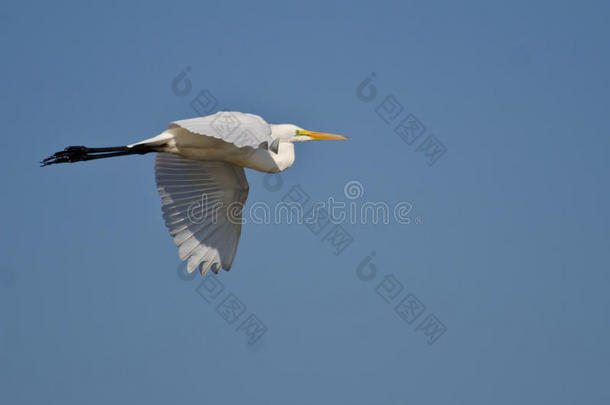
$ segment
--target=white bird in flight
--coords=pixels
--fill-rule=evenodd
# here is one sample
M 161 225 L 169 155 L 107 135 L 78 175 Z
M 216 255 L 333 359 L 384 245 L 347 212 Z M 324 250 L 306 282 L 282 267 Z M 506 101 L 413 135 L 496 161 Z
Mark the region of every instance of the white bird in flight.
M 179 249 L 180 260 L 188 260 L 187 271 L 191 274 L 198 266 L 203 276 L 209 269 L 217 273 L 223 268 L 228 271 L 233 263 L 241 231 L 241 210 L 228 212 L 229 207 L 243 207 L 247 198 L 249 187 L 243 168 L 245 167 L 263 172 L 276 173 L 291 167 L 295 160 L 294 143 L 315 140 L 346 140 L 343 136 L 305 130 L 293 124 L 268 124 L 260 116 L 238 112 L 222 111 L 212 115 L 171 122 L 166 130 L 158 136 L 127 146 L 96 148 L 89 148 L 82 146 L 70 146 L 41 161 L 42 166 L 61 163 L 69 163 L 118 156 L 156 152 L 155 174 L 158 191 L 161 197 L 163 216 L 170 233 Z M 198 205 L 202 213 L 209 212 L 206 208 L 221 207 L 221 215 L 206 215 L 194 221 L 189 210 Z

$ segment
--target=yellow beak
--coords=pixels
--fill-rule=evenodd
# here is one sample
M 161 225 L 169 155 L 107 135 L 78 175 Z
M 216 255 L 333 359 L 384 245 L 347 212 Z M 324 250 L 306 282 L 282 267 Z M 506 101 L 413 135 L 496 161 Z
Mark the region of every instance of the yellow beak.
M 296 135 L 306 135 L 310 137 L 315 140 L 347 140 L 348 138 L 340 135 L 325 133 L 311 131 L 305 130 L 298 130 Z

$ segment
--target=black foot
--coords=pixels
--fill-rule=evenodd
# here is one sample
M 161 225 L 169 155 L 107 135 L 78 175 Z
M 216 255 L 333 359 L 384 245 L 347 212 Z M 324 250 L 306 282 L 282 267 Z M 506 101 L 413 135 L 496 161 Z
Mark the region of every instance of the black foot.
M 84 146 L 69 146 L 62 151 L 54 153 L 52 156 L 45 158 L 41 163 L 41 167 L 53 164 L 64 163 L 70 163 L 79 161 L 86 160 L 89 150 Z
M 71 146 L 67 147 L 62 151 L 56 153 L 40 162 L 41 163 L 41 167 L 53 164 L 64 163 L 70 163 L 118 156 L 122 156 L 136 154 L 144 154 L 156 151 L 155 148 L 145 144 L 140 144 L 132 147 L 122 146 L 116 147 L 94 148 L 88 148 L 84 146 Z

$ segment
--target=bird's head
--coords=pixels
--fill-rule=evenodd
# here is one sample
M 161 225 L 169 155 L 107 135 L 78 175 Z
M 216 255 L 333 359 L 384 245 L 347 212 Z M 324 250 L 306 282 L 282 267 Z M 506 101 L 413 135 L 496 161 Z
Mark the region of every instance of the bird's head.
M 340 135 L 311 131 L 304 129 L 292 124 L 277 124 L 275 125 L 271 125 L 272 133 L 272 137 L 282 142 L 292 142 L 290 143 L 304 142 L 314 140 L 345 140 L 349 138 Z

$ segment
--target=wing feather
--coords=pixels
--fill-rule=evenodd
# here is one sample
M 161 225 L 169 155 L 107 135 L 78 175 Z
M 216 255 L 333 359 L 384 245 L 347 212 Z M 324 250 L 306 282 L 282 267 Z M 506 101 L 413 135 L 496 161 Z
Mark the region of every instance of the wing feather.
M 155 165 L 155 176 L 162 204 L 163 217 L 170 234 L 174 239 L 181 260 L 188 260 L 187 269 L 190 274 L 198 266 L 203 275 L 210 269 L 217 272 L 222 268 L 228 271 L 232 266 L 241 233 L 241 212 L 227 208 L 243 206 L 247 198 L 249 188 L 243 168 L 219 161 L 194 161 L 177 155 L 165 153 L 157 153 Z
M 257 115 L 231 111 L 221 111 L 215 114 L 203 117 L 182 120 L 171 122 L 168 127 L 181 127 L 193 133 L 213 137 L 231 143 L 238 147 L 246 147 L 257 148 L 261 147 L 268 148 L 273 142 L 271 135 L 271 127 L 261 117 Z

